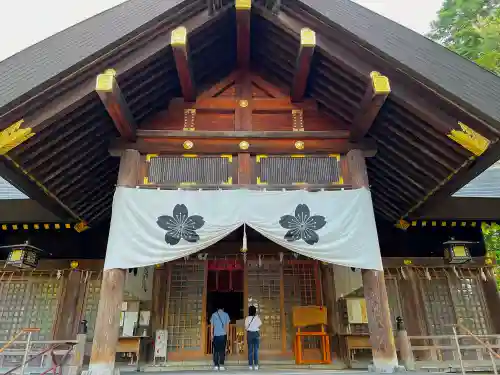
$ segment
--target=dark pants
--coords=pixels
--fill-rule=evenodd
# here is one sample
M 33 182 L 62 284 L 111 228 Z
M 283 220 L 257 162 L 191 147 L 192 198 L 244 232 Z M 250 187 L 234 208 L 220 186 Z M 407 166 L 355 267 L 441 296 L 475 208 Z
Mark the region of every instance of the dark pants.
M 223 366 L 225 361 L 226 345 L 227 339 L 227 335 L 222 335 L 224 336 L 214 336 L 213 341 L 213 358 L 214 366 Z
M 258 364 L 258 355 L 260 336 L 259 332 L 247 331 L 248 356 L 249 367 L 250 366 L 257 366 Z

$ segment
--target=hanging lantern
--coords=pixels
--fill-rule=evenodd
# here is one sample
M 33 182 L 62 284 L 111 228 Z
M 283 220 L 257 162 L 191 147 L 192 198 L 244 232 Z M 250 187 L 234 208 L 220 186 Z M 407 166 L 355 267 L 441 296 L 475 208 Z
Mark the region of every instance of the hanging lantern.
M 27 243 L 23 244 L 6 246 L 0 247 L 0 249 L 5 249 L 9 250 L 9 254 L 6 261 L 6 265 L 22 269 L 33 269 L 37 267 L 39 259 L 39 254 L 44 251 L 40 249 Z
M 473 242 L 451 240 L 444 243 L 445 248 L 444 251 L 444 259 L 450 264 L 463 264 L 469 262 L 472 258 L 470 254 L 469 247 Z

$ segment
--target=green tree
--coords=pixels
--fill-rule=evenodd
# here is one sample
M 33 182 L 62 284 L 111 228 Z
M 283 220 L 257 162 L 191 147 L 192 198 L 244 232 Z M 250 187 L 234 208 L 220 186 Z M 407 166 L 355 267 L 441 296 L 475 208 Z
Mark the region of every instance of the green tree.
M 475 62 L 479 65 L 499 75 L 500 75 L 500 0 L 445 0 L 438 13 L 438 17 L 431 25 L 431 32 L 427 35 L 431 39 L 442 44 L 458 54 Z
M 487 255 L 488 257 L 496 259 L 497 266 L 495 268 L 495 273 L 497 280 L 497 286 L 500 291 L 500 229 L 500 225 L 495 223 L 490 225 L 483 223 L 482 226 L 482 231 L 484 239 Z

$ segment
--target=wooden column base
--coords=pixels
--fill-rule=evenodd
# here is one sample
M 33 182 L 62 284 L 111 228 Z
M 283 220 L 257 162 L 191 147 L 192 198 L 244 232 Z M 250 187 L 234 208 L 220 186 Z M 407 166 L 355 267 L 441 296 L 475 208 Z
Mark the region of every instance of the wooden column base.
M 370 334 L 370 341 L 372 348 L 374 371 L 381 373 L 392 373 L 396 371 L 398 367 L 398 363 L 388 301 L 384 275 L 383 271 L 363 270 L 362 274 L 364 293 L 367 307 L 368 323 Z
M 95 329 L 92 351 L 89 367 L 89 374 L 94 375 L 113 375 L 115 362 L 116 349 L 118 341 L 120 314 L 123 297 L 125 278 L 125 270 L 121 269 L 112 269 L 103 271 L 103 277 L 97 315 Z

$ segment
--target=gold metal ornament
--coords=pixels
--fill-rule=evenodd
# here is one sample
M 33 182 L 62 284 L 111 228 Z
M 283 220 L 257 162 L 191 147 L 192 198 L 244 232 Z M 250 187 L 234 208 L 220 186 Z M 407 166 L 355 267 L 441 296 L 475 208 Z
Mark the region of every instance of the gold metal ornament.
M 248 106 L 249 104 L 247 100 L 240 100 L 239 102 L 239 106 L 243 108 L 249 107 Z
M 187 140 L 183 142 L 183 148 L 187 150 L 192 149 L 194 145 L 193 141 Z
M 241 141 L 239 144 L 239 148 L 242 150 L 247 150 L 249 148 L 250 144 L 246 141 Z
M 305 145 L 303 141 L 296 141 L 294 145 L 295 145 L 295 148 L 299 150 L 303 150 L 305 147 Z

